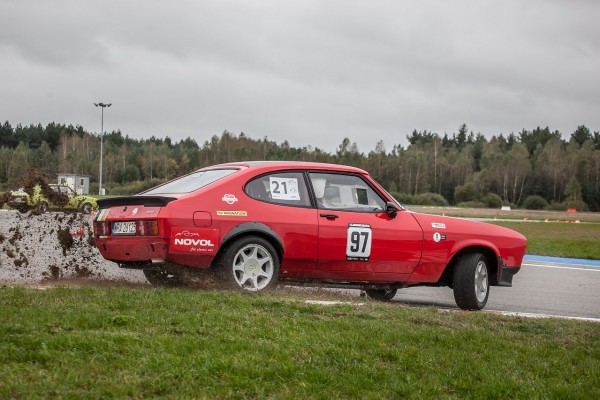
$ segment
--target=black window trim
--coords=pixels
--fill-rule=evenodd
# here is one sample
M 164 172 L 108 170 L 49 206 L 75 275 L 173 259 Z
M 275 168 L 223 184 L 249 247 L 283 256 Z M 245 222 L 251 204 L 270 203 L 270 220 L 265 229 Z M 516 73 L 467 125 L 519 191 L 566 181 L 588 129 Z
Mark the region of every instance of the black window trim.
M 314 201 L 314 193 L 312 193 L 312 186 L 307 180 L 306 169 L 283 169 L 281 170 L 275 170 L 263 173 L 255 176 L 250 179 L 244 184 L 243 189 L 244 194 L 249 198 L 254 200 L 268 204 L 280 206 L 289 207 L 311 209 L 316 209 L 316 204 Z M 266 176 L 272 175 L 278 173 L 298 173 L 302 175 L 304 180 L 306 191 L 309 197 L 310 203 L 309 205 L 300 205 L 281 203 L 276 202 L 272 201 L 268 201 L 256 198 L 249 195 L 247 191 L 247 187 L 249 183 Z
M 321 210 L 329 210 L 339 212 L 354 212 L 366 214 L 376 214 L 385 213 L 385 207 L 380 211 L 372 210 L 374 211 L 360 211 L 352 209 L 338 209 L 328 208 L 326 209 L 322 208 L 318 208 L 316 197 L 310 178 L 310 173 L 317 173 L 330 174 L 352 176 L 357 177 L 361 180 L 376 193 L 385 204 L 388 200 L 384 195 L 383 197 L 381 192 L 378 188 L 371 184 L 371 182 L 365 179 L 363 174 L 352 172 L 311 169 L 305 170 L 308 181 L 311 194 L 311 202 L 316 209 Z

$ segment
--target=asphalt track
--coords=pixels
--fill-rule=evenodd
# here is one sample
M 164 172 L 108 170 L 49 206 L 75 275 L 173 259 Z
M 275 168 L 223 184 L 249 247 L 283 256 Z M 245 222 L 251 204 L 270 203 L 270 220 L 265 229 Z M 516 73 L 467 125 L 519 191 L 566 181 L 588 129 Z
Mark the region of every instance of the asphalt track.
M 534 256 L 526 256 L 520 272 L 513 278 L 513 287 L 491 287 L 488 302 L 484 311 L 531 317 L 543 317 L 547 316 L 589 320 L 600 322 L 600 261 Z M 393 301 L 418 306 L 433 306 L 443 309 L 457 309 L 451 288 L 414 287 L 399 290 Z

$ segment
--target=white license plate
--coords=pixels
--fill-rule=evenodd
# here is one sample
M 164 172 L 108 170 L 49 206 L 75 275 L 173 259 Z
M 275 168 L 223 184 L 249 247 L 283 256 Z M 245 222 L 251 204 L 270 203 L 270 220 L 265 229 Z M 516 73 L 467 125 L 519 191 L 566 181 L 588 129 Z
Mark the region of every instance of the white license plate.
M 112 235 L 135 235 L 136 233 L 136 224 L 135 220 L 130 222 L 114 222 L 112 226 Z

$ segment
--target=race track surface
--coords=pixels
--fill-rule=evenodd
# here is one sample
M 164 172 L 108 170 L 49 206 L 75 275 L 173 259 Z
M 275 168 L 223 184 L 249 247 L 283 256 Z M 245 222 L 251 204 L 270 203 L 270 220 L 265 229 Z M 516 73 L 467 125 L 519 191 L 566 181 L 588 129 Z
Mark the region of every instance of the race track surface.
M 491 287 L 489 299 L 484 310 L 488 312 L 497 311 L 501 312 L 537 314 L 562 317 L 572 317 L 588 319 L 597 319 L 600 323 L 600 261 L 565 259 L 533 256 L 529 256 L 524 260 L 521 270 L 513 279 L 513 287 Z M 431 305 L 441 308 L 455 309 L 456 305 L 454 301 L 452 290 L 447 288 L 414 287 L 399 290 L 393 301 L 413 305 Z

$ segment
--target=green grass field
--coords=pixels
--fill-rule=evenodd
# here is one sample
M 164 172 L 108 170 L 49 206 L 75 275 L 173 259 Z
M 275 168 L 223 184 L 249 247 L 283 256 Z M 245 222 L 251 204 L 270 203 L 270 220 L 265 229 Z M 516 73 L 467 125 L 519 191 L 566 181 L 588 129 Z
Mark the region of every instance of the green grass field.
M 551 256 L 587 259 L 600 260 L 600 224 L 547 223 L 543 222 L 493 222 L 496 224 L 504 226 L 519 232 L 525 236 L 528 240 L 527 249 L 527 254 Z
M 468 218 L 498 218 L 497 222 L 492 220 L 488 222 L 507 227 L 523 234 L 528 239 L 527 254 L 547 256 L 600 260 L 600 213 L 577 213 L 573 214 L 558 212 L 522 210 L 503 211 L 492 209 L 466 209 L 447 207 L 410 207 L 414 211 L 432 214 Z M 501 219 L 510 219 L 522 221 L 516 222 L 502 221 Z M 578 220 L 583 223 L 573 223 Z M 547 218 L 550 222 L 544 222 Z M 570 223 L 564 222 L 569 219 Z
M 557 320 L 533 320 L 465 312 L 441 313 L 434 309 L 380 303 L 354 298 L 350 302 L 365 301 L 363 306 L 355 304 L 332 306 L 308 305 L 303 301 L 323 295 L 281 291 L 257 295 L 233 292 L 144 289 L 137 288 L 33 289 L 0 287 L 0 398 L 324 398 L 579 398 L 583 399 L 600 398 L 600 323 Z

